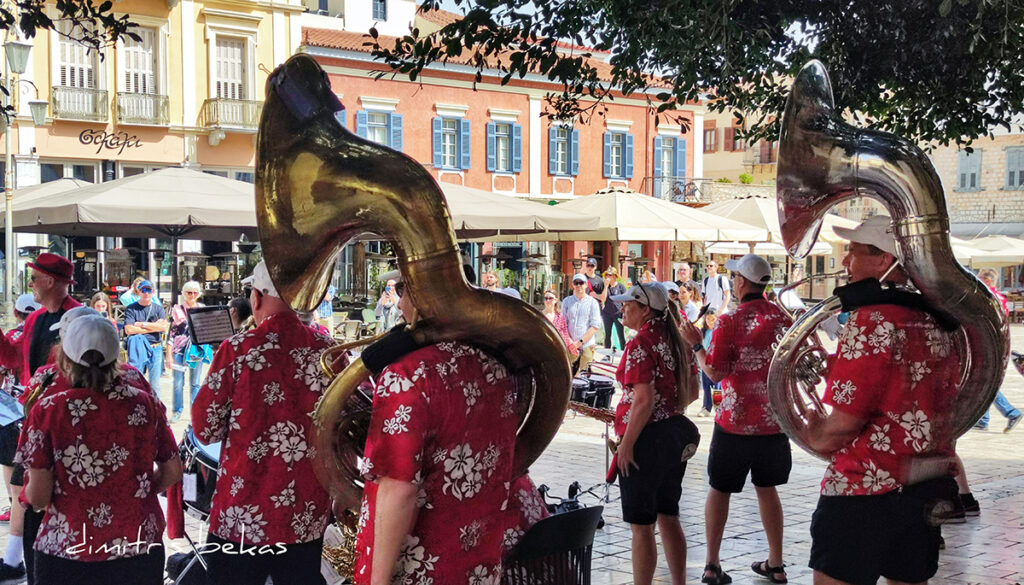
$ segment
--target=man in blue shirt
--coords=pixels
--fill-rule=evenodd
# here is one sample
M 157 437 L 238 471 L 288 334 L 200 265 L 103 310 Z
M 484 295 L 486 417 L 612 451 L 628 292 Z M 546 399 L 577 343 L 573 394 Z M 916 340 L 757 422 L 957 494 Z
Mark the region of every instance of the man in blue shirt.
M 161 336 L 169 329 L 165 311 L 160 302 L 153 302 L 154 286 L 150 281 L 144 280 L 138 286 L 139 300 L 127 306 L 125 310 L 124 325 L 129 364 L 145 374 L 155 395 L 159 396 L 159 385 L 164 363 L 164 353 Z
M 578 360 L 574 365 L 574 373 L 587 368 L 594 359 L 595 339 L 596 334 L 603 325 L 598 301 L 588 294 L 587 286 L 588 278 L 583 274 L 576 274 L 573 278 L 573 294 L 565 298 L 562 303 L 562 311 L 566 318 L 568 331 L 573 341 L 574 346 L 580 350 Z

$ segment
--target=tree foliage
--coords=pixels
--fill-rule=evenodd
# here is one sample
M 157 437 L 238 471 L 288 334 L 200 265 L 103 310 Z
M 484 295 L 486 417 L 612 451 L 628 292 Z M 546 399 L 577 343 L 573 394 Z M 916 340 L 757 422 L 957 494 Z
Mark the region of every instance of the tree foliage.
M 371 30 L 374 55 L 413 80 L 429 63 L 459 59 L 482 71 L 496 67 L 504 73 L 503 84 L 529 73 L 543 75 L 563 88 L 549 96 L 549 114 L 558 117 L 587 116 L 618 90 L 627 95 L 655 88 L 653 104 L 662 113 L 707 98 L 712 112 L 730 111 L 743 119 L 748 140 L 776 136 L 791 77 L 812 57 L 821 60 L 829 71 L 837 106 L 857 117 L 859 123 L 924 142 L 968 142 L 1000 126 L 1019 128 L 1024 94 L 1024 2 L 1018 0 L 638 0 L 451 0 L 465 16 L 428 35 L 416 30 L 385 47 Z M 603 80 L 584 49 L 568 50 L 556 40 L 610 53 L 611 78 Z M 420 10 L 437 10 L 442 0 L 424 0 Z

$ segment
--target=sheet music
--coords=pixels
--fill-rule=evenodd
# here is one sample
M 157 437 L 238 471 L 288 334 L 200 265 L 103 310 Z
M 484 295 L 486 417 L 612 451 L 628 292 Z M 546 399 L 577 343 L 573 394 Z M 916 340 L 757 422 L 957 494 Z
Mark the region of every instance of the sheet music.
M 228 306 L 209 306 L 207 307 L 198 307 L 188 310 L 187 315 L 190 325 L 192 342 L 197 345 L 211 344 L 216 348 L 221 342 L 230 337 L 235 333 L 231 320 Z

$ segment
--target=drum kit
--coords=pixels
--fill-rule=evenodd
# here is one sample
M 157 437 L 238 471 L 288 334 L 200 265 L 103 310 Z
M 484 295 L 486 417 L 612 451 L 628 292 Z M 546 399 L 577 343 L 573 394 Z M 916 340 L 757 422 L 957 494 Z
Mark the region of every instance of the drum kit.
M 207 445 L 201 444 L 195 436 L 190 424 L 186 429 L 179 447 L 179 454 L 183 464 L 184 471 L 181 494 L 183 510 L 201 522 L 206 522 L 209 518 L 218 475 L 221 446 L 220 442 Z M 184 530 L 184 535 L 193 550 L 188 561 L 175 577 L 174 585 L 183 585 L 197 580 L 193 568 L 198 562 L 206 571 L 209 567 L 188 532 Z

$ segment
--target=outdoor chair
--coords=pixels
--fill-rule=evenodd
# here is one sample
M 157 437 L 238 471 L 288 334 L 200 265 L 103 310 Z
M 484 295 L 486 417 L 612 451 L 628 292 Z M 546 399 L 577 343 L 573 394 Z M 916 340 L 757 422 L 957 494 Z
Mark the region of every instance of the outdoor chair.
M 377 331 L 377 319 L 374 310 L 369 308 L 363 308 L 361 314 L 363 323 L 362 336 L 367 336 L 374 335 Z
M 552 515 L 541 520 L 531 527 L 504 559 L 502 585 L 543 585 L 556 583 L 560 585 L 589 585 L 591 581 L 591 561 L 594 536 L 603 512 L 603 506 L 594 506 Z
M 358 339 L 362 322 L 355 320 L 346 319 L 346 320 L 340 322 L 335 328 L 335 336 L 342 340 L 344 342 L 353 341 Z

